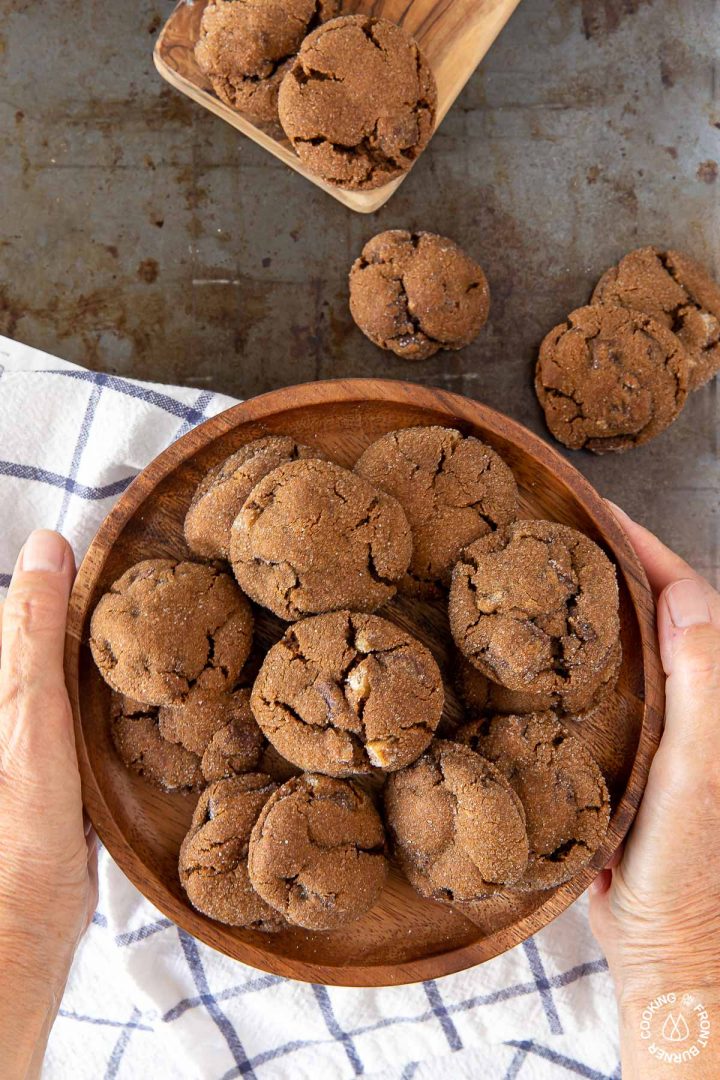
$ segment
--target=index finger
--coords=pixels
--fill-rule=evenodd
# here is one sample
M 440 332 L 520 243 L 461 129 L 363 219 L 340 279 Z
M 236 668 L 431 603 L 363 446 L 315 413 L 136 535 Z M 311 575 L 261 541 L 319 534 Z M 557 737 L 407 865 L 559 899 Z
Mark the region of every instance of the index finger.
M 694 579 L 702 586 L 715 617 L 720 619 L 720 599 L 716 591 L 707 580 L 693 570 L 683 559 L 668 548 L 652 533 L 629 517 L 624 511 L 609 500 L 605 500 L 627 535 L 645 571 L 656 598 L 670 585 L 681 579 Z

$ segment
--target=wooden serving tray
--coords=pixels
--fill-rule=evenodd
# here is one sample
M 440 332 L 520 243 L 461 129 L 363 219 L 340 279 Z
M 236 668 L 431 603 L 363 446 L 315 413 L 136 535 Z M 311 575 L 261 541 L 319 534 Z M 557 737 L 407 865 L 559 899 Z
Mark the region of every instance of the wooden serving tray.
M 470 967 L 517 944 L 549 922 L 582 893 L 622 840 L 635 814 L 661 730 L 663 685 L 656 644 L 653 601 L 644 573 L 615 517 L 587 481 L 554 450 L 515 422 L 478 403 L 453 394 L 408 383 L 357 379 L 309 384 L 261 395 L 210 419 L 169 447 L 136 478 L 101 526 L 79 570 L 71 598 L 66 653 L 66 674 L 72 702 L 85 805 L 103 843 L 134 884 L 168 917 L 202 941 L 249 965 L 284 976 L 320 983 L 357 986 L 398 984 L 433 978 Z M 547 518 L 575 526 L 600 543 L 616 565 L 620 585 L 623 665 L 619 683 L 600 716 L 576 725 L 576 734 L 589 745 L 607 779 L 613 810 L 608 838 L 590 865 L 567 884 L 548 892 L 503 895 L 483 903 L 470 920 L 450 908 L 421 899 L 395 868 L 377 906 L 351 927 L 323 934 L 294 929 L 270 935 L 228 927 L 206 918 L 191 908 L 178 881 L 177 855 L 196 800 L 191 796 L 164 794 L 124 768 L 113 749 L 109 732 L 109 690 L 94 665 L 87 645 L 90 615 L 99 597 L 129 566 L 146 557 L 187 557 L 181 526 L 194 489 L 204 472 L 245 443 L 268 433 L 284 433 L 321 450 L 343 465 L 351 467 L 368 444 L 382 434 L 402 427 L 433 424 L 452 426 L 483 439 L 501 453 L 519 481 L 522 516 Z M 445 603 L 396 598 L 380 612 L 408 628 L 432 650 L 443 671 L 449 719 L 461 714 L 451 686 L 450 640 Z M 257 609 L 257 635 L 264 650 L 281 635 L 284 624 Z
M 350 1 L 344 13 L 366 13 L 385 18 L 402 26 L 417 40 L 435 75 L 438 89 L 437 127 L 521 0 L 370 0 Z M 194 54 L 202 13 L 209 0 L 180 0 L 158 37 L 154 51 L 154 61 L 159 74 L 176 88 L 229 123 L 346 206 L 361 213 L 373 213 L 386 202 L 406 177 L 401 177 L 375 190 L 360 192 L 345 191 L 316 177 L 302 164 L 279 126 L 262 125 L 231 108 L 217 98 L 195 60 Z

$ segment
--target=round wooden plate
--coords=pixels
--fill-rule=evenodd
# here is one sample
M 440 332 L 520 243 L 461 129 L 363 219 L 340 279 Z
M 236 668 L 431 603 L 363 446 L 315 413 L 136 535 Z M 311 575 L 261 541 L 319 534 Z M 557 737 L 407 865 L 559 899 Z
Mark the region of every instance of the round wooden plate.
M 231 957 L 281 976 L 321 983 L 356 986 L 391 985 L 437 977 L 468 968 L 515 945 L 544 926 L 578 897 L 617 847 L 633 819 L 661 731 L 664 686 L 656 648 L 653 601 L 644 573 L 617 521 L 588 482 L 555 451 L 518 424 L 480 404 L 450 393 L 407 383 L 359 379 L 317 383 L 279 390 L 247 401 L 203 423 L 168 448 L 136 478 L 103 523 L 80 568 L 71 598 L 65 668 L 73 707 L 85 803 L 92 822 L 110 854 L 142 893 L 180 927 Z M 379 904 L 351 928 L 325 934 L 292 929 L 274 936 L 227 927 L 201 916 L 188 903 L 177 879 L 177 854 L 195 803 L 193 797 L 163 794 L 124 768 L 114 752 L 108 732 L 109 691 L 92 663 L 87 643 L 90 615 L 101 593 L 132 564 L 147 557 L 186 556 L 181 525 L 193 491 L 203 472 L 245 443 L 266 433 L 285 433 L 324 451 L 342 465 L 351 467 L 365 447 L 382 433 L 403 427 L 430 424 L 454 426 L 491 444 L 512 467 L 520 487 L 522 516 L 557 520 L 580 529 L 601 544 L 617 566 L 621 598 L 623 666 L 619 684 L 600 716 L 577 726 L 577 735 L 587 742 L 606 775 L 614 807 L 610 831 L 593 864 L 565 885 L 550 892 L 501 896 L 478 906 L 469 919 L 453 909 L 420 899 L 396 870 L 392 872 Z M 434 651 L 445 675 L 448 720 L 460 714 L 452 686 L 445 604 L 395 598 L 381 613 L 408 626 Z M 279 638 L 283 625 L 258 613 L 259 649 Z

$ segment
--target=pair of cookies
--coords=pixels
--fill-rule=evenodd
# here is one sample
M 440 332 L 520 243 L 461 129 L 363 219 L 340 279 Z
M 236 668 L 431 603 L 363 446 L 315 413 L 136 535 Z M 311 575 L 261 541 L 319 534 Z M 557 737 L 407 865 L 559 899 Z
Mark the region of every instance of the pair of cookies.
M 179 862 L 180 879 L 192 903 L 199 911 L 222 922 L 272 932 L 291 924 L 314 930 L 331 930 L 357 918 L 374 905 L 382 890 L 387 873 L 384 826 L 369 796 L 355 782 L 306 773 L 279 787 L 265 774 L 252 773 L 216 782 L 206 789 L 197 804 L 189 831 L 181 847 Z
M 399 25 L 366 15 L 339 15 L 340 5 L 334 0 L 214 0 L 204 11 L 194 55 L 218 96 L 232 107 L 264 122 L 279 122 L 304 165 L 327 182 L 343 188 L 361 190 L 377 188 L 407 171 L 428 142 L 435 123 L 437 93 L 434 75 L 416 43 Z
M 470 909 L 498 892 L 545 890 L 564 883 L 588 862 L 603 841 L 610 818 L 610 800 L 603 776 L 591 755 L 579 740 L 568 733 L 552 714 L 523 716 L 500 716 L 470 723 L 458 732 L 457 741 L 437 740 L 416 764 L 390 777 L 385 788 L 385 813 L 397 860 L 412 886 L 424 897 Z
M 534 385 L 552 435 L 571 449 L 587 448 L 597 453 L 626 450 L 646 442 L 667 428 L 679 415 L 690 391 L 700 388 L 720 370 L 720 289 L 699 264 L 679 252 L 650 247 L 634 250 L 603 275 L 594 290 L 590 304 L 571 313 L 565 323 L 554 328 L 541 343 Z

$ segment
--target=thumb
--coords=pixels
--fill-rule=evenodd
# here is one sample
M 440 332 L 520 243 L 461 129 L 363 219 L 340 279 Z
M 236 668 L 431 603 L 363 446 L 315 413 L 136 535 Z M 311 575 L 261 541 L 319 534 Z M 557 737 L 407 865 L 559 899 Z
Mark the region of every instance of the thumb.
M 711 605 L 707 584 L 694 575 L 675 580 L 662 591 L 658 604 L 658 628 L 663 665 L 668 677 L 666 685 L 666 738 L 674 743 L 689 745 L 696 739 L 702 744 L 710 737 L 716 746 L 720 727 L 720 616 L 716 604 Z

